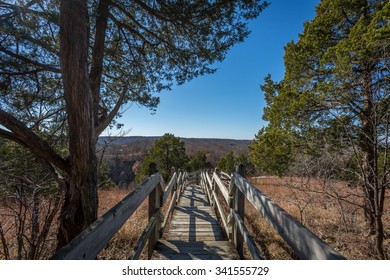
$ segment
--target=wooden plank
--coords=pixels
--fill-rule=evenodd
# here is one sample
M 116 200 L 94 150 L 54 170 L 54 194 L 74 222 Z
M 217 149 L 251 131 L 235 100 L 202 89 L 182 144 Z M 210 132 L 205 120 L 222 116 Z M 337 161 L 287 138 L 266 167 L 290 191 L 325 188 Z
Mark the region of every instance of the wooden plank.
M 235 221 L 235 225 L 240 232 L 243 239 L 247 245 L 253 260 L 262 260 L 264 259 L 259 252 L 253 239 L 251 236 L 239 214 L 234 210 L 232 212 Z M 238 249 L 238 254 L 239 254 L 241 258 L 243 258 L 242 254 Z
M 198 213 L 209 215 L 214 213 L 213 208 L 210 206 L 203 206 L 205 205 L 199 206 L 195 206 L 178 205 L 175 209 L 175 214 L 186 213 Z
M 223 172 L 221 172 L 221 177 L 222 179 L 231 180 L 231 176 L 232 177 L 230 174 Z
M 195 222 L 192 220 L 182 220 L 171 224 L 169 228 L 179 227 L 179 226 L 183 225 L 183 227 L 188 227 L 186 228 L 193 227 L 197 227 L 214 226 L 218 226 L 219 228 L 219 225 L 217 221 L 195 221 Z
M 176 202 L 177 191 L 174 191 L 173 195 L 172 196 L 172 200 L 171 198 L 170 204 L 167 211 L 163 222 L 161 226 L 160 234 L 160 238 L 161 237 L 164 231 L 170 217 L 174 209 Z
M 181 253 L 188 254 L 186 253 L 205 254 L 211 254 L 209 253 L 218 254 L 222 254 L 234 256 L 238 256 L 235 250 L 230 241 L 216 241 L 190 242 L 186 242 L 174 240 L 160 240 L 156 246 L 156 251 L 159 251 L 161 253 Z
M 211 241 L 226 240 L 220 235 L 198 235 L 180 234 L 168 234 L 168 238 L 171 239 L 173 239 L 185 241 Z
M 191 227 L 170 227 L 169 231 L 170 233 L 175 232 L 206 232 L 221 233 L 220 227 L 218 225 L 212 226 L 201 226 L 197 225 L 197 226 L 193 228 Z
M 211 187 L 208 184 L 206 177 L 206 174 L 203 174 L 204 180 L 204 188 L 206 191 L 207 195 L 207 199 L 210 205 L 212 202 L 211 192 L 210 194 Z
M 208 206 L 208 202 L 206 201 L 194 201 L 182 200 L 179 202 L 179 206 L 191 206 L 195 207 L 198 206 Z
M 172 190 L 176 184 L 177 178 L 177 173 L 175 172 L 172 177 L 167 187 L 165 188 L 164 193 L 163 199 L 162 201 L 162 205 L 164 205 L 170 194 Z
M 219 216 L 221 217 L 222 223 L 224 227 L 225 231 L 229 237 L 229 228 L 227 222 L 226 216 L 223 212 L 222 207 L 215 193 L 216 192 L 213 192 L 214 202 L 215 200 L 217 211 L 218 209 Z
M 192 217 L 192 218 L 196 218 L 198 220 L 205 220 L 212 221 L 217 220 L 217 218 L 215 214 L 213 213 L 205 215 L 197 214 L 194 213 Z M 187 218 L 187 220 L 190 216 L 189 217 L 189 212 L 183 213 L 178 213 L 178 211 L 175 211 L 172 218 L 174 220 L 179 219 L 183 219 Z
M 56 259 L 71 260 L 78 259 L 93 260 L 106 245 L 127 220 L 143 202 L 148 195 L 149 195 L 159 182 L 159 172 L 146 180 L 132 192 L 125 197 L 113 207 L 100 217 L 91 225 L 51 257 L 51 259 Z
M 316 259 L 320 260 L 325 259 L 345 259 L 345 257 L 336 252 L 328 245 L 313 233 L 292 217 L 289 214 L 267 197 L 259 190 L 253 186 L 245 179 L 237 173 L 234 173 L 234 181 L 236 186 L 252 204 L 268 221 L 294 251 L 301 259 Z
M 213 214 L 202 214 L 193 212 L 182 213 L 176 213 L 176 211 L 173 215 L 172 219 L 177 220 L 175 219 L 181 218 L 185 218 L 187 217 L 192 213 L 192 218 L 204 219 L 211 220 L 217 220 L 216 214 L 212 213 Z
M 212 210 L 212 207 L 209 205 L 193 206 L 179 205 L 175 208 L 181 210 L 197 210 L 197 211 L 201 210 L 208 211 Z
M 244 250 L 243 252 L 244 246 L 244 238 L 242 230 L 242 226 L 244 223 L 245 202 L 245 198 L 242 192 L 241 192 L 237 190 L 233 195 L 232 204 L 232 209 L 234 216 L 238 216 L 242 221 L 242 225 L 237 225 L 236 223 L 233 224 L 232 233 L 232 238 L 238 252 L 241 258 L 244 258 Z M 237 166 L 237 173 L 244 177 L 245 174 L 245 170 L 244 165 L 241 164 Z M 256 252 L 255 255 L 257 257 Z M 237 219 L 234 220 L 237 221 Z
M 153 259 L 158 260 L 231 260 L 230 256 L 226 256 L 213 254 L 208 255 L 206 254 L 175 254 L 177 253 L 171 254 L 163 254 L 155 253 L 157 254 L 153 255 Z
M 151 234 L 153 234 L 154 229 L 159 218 L 159 214 L 155 213 L 153 217 L 150 220 L 146 228 L 141 235 L 136 243 L 136 244 L 133 249 L 133 250 L 128 259 L 131 260 L 137 260 L 141 254 L 144 247 L 147 241 Z
M 227 204 L 228 202 L 229 204 L 229 192 L 224 184 L 215 172 L 213 175 L 213 178 L 217 185 Z
M 159 212 L 162 205 L 163 192 L 160 183 L 159 183 L 149 195 L 148 212 L 148 216 L 150 221 L 154 215 Z M 149 236 L 148 243 L 148 258 L 150 259 L 153 253 L 155 245 L 159 238 L 161 225 L 161 221 L 162 220 L 158 219 L 155 224 L 153 231 Z M 153 170 L 149 171 L 153 173 Z M 161 179 L 161 174 L 159 178 Z
M 212 181 L 208 173 L 207 172 L 205 173 L 209 188 L 210 189 L 212 189 Z
M 189 219 L 189 218 L 187 219 L 178 219 L 174 220 L 171 222 L 171 226 L 179 225 L 181 224 L 185 225 L 194 224 L 198 226 L 199 225 L 207 224 L 208 225 L 212 224 L 213 225 L 219 225 L 217 220 L 216 219 L 210 220 L 199 219 L 195 219 L 195 221 L 192 220 L 194 219 Z
M 153 259 L 182 259 L 185 257 L 183 255 L 191 256 L 195 256 L 199 259 L 231 259 L 229 260 L 240 259 L 237 253 L 232 245 L 230 241 L 197 241 L 189 242 L 177 240 L 160 240 L 156 246 L 156 250 L 153 255 Z M 187 258 L 188 259 L 195 259 L 193 258 Z M 209 257 L 213 255 L 215 257 Z
M 205 193 L 201 187 L 197 185 L 187 186 L 183 193 L 186 197 L 182 198 L 174 211 L 167 237 L 170 241 L 160 240 L 157 244 L 156 249 L 153 255 L 153 259 L 218 259 L 238 259 L 237 253 L 231 243 L 227 241 L 223 235 L 213 208 L 207 205 L 201 205 L 204 203 L 196 203 L 200 201 L 204 202 L 206 197 Z M 183 206 L 183 201 L 186 203 Z

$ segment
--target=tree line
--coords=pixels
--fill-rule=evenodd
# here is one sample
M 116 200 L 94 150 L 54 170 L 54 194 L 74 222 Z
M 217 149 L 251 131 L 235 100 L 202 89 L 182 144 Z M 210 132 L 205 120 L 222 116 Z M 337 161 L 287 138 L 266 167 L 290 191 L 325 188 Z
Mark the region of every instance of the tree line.
M 208 161 L 206 153 L 198 151 L 189 155 L 186 154 L 186 149 L 184 141 L 170 133 L 166 133 L 159 139 L 155 141 L 148 154 L 143 161 L 139 171 L 137 174 L 137 182 L 140 182 L 144 179 L 149 176 L 148 170 L 151 163 L 156 163 L 159 170 L 166 181 L 168 180 L 174 171 L 179 169 L 191 172 L 217 168 L 228 173 L 232 173 L 237 163 L 249 163 L 248 156 L 242 153 L 236 156 L 235 156 L 233 151 L 229 152 L 219 160 L 215 166 L 209 161 Z

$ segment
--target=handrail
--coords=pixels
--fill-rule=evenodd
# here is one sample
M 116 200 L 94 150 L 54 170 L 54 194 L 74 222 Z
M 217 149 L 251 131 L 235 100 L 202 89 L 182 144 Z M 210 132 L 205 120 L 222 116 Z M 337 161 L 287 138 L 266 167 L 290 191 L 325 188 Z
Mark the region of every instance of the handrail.
M 173 189 L 175 185 L 177 180 L 176 181 L 177 177 L 177 176 L 176 172 L 175 172 L 172 177 L 168 185 L 164 191 L 164 194 L 162 204 L 164 204 L 167 199 L 168 198 L 170 193 L 171 193 L 172 187 Z
M 243 193 L 248 200 L 268 221 L 294 251 L 301 259 L 344 259 L 346 258 L 336 252 L 328 245 L 317 236 L 296 220 L 269 198 L 265 196 L 262 192 L 253 186 L 244 178 L 237 173 L 234 173 L 232 180 L 234 180 L 235 185 L 239 191 Z
M 229 202 L 229 192 L 222 181 L 221 180 L 218 176 L 217 173 L 214 172 L 213 175 L 213 179 L 216 183 L 216 184 L 219 188 L 220 191 L 228 204 Z
M 235 219 L 236 223 L 237 226 L 242 235 L 244 240 L 247 244 L 249 249 L 249 251 L 252 257 L 252 259 L 259 260 L 260 260 L 264 259 L 259 252 L 253 239 L 240 216 L 238 215 L 236 211 L 233 210 L 230 217 L 234 217 L 232 218 Z
M 221 174 L 221 179 L 226 180 L 231 180 L 231 176 L 232 177 L 230 174 L 223 172 L 219 173 Z
M 153 230 L 157 223 L 159 218 L 159 213 L 155 213 L 151 219 L 150 220 L 147 226 L 137 241 L 135 246 L 134 247 L 132 252 L 128 258 L 130 260 L 135 260 L 139 259 L 140 256 L 149 236 L 152 234 Z
M 213 190 L 210 194 L 207 191 L 210 200 L 215 204 L 219 212 L 222 211 L 214 191 L 213 185 L 217 186 L 230 207 L 230 212 L 227 223 L 230 227 L 226 230 L 230 239 L 234 242 L 239 254 L 243 256 L 243 249 L 242 245 L 245 240 L 253 259 L 263 259 L 259 252 L 243 221 L 244 213 L 245 209 L 244 205 L 245 197 L 255 208 L 274 228 L 286 242 L 290 246 L 300 259 L 344 259 L 346 258 L 335 251 L 317 236 L 305 227 L 286 212 L 269 198 L 265 196 L 262 192 L 248 182 L 242 175 L 237 172 L 233 173 L 229 184 L 229 188 L 224 184 L 218 174 L 214 172 L 211 181 L 207 172 L 204 172 L 201 183 L 206 190 Z M 221 218 L 225 227 L 226 221 Z
M 181 188 L 185 182 L 184 178 L 186 173 L 182 172 L 180 174 L 174 173 L 169 183 L 163 191 L 162 184 L 164 187 L 164 181 L 160 173 L 158 172 L 149 177 L 139 186 L 127 195 L 119 202 L 100 217 L 86 229 L 67 244 L 51 257 L 53 259 L 71 260 L 78 259 L 91 260 L 96 259 L 97 255 L 105 248 L 108 243 L 124 224 L 141 205 L 148 196 L 149 198 L 149 222 L 144 231 L 138 240 L 129 258 L 134 259 L 138 258 L 148 240 L 149 246 L 148 256 L 150 259 L 156 238 L 162 233 L 161 223 L 164 218 L 162 215 L 161 209 L 172 191 L 176 192 L 176 188 Z M 172 200 L 171 204 L 176 205 L 176 196 L 174 193 Z M 165 219 L 171 214 L 167 212 Z

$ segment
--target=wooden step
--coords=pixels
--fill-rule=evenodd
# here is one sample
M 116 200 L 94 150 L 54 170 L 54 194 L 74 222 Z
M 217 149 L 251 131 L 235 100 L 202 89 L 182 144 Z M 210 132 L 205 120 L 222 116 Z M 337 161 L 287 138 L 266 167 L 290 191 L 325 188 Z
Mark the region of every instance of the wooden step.
M 157 244 L 152 259 L 171 260 L 179 260 L 191 259 L 210 260 L 233 259 L 239 259 L 237 252 L 228 240 L 219 225 L 214 209 L 209 204 L 205 194 L 202 189 L 198 186 L 193 185 L 185 189 L 173 213 L 169 228 L 165 235 L 167 240 L 160 239 Z
M 174 240 L 161 240 L 156 244 L 156 249 L 153 254 L 153 259 L 170 260 L 189 260 L 193 259 L 206 260 L 230 260 L 239 259 L 237 252 L 229 241 L 209 241 L 193 242 L 189 242 Z

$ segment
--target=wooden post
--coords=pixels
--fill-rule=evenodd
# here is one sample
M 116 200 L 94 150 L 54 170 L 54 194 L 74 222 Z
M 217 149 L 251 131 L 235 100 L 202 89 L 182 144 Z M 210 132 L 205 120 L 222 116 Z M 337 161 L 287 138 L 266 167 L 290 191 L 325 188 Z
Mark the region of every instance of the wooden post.
M 148 214 L 149 222 L 153 215 L 159 211 L 161 206 L 162 196 L 161 188 L 159 184 L 157 184 L 153 190 L 149 195 L 149 207 Z M 148 241 L 148 258 L 149 260 L 152 256 L 156 243 L 159 238 L 159 230 L 161 226 L 161 219 L 159 219 L 153 229 Z M 158 172 L 156 163 L 151 163 L 149 166 L 149 176 L 151 176 L 157 173 Z
M 245 197 L 243 193 L 237 188 L 233 196 L 233 211 L 235 211 L 238 216 L 244 221 L 245 205 Z M 235 245 L 239 255 L 242 260 L 244 256 L 243 251 L 243 247 L 244 239 L 236 223 L 234 223 L 233 230 L 233 241 Z M 245 167 L 243 164 L 239 164 L 236 169 L 236 172 L 243 177 L 245 177 Z
M 176 180 L 174 181 L 174 185 L 171 193 L 173 194 L 177 189 L 178 175 L 180 174 L 176 173 Z M 175 174 L 176 170 L 175 167 L 172 167 L 171 170 L 171 177 Z

